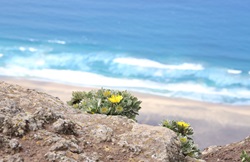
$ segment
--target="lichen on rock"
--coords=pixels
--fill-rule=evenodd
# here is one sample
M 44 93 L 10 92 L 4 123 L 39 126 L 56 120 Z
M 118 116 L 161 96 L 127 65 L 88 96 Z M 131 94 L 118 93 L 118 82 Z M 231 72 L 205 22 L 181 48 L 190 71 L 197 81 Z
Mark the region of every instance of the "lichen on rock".
M 71 135 L 69 134 L 74 134 L 78 133 L 76 131 L 76 124 L 73 122 L 69 120 L 65 120 L 60 118 L 61 119 L 59 119 L 55 122 L 53 124 L 53 128 L 56 133 L 62 134 L 66 134 Z

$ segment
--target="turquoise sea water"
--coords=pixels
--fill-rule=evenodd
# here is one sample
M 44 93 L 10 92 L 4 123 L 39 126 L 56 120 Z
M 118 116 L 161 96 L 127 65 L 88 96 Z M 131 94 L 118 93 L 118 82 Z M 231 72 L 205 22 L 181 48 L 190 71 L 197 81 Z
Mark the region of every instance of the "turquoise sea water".
M 148 1 L 133 0 L 123 1 L 117 0 L 101 1 L 71 0 L 73 1 L 59 0 L 54 1 L 46 0 L 41 1 L 25 0 L 2 0 L 0 4 L 0 75 L 19 76 L 79 85 L 112 88 L 120 88 L 156 94 L 164 96 L 187 98 L 204 101 L 231 104 L 250 104 L 250 1 L 244 0 L 237 1 L 233 0 L 210 1 L 192 0 L 186 1 L 162 0 Z

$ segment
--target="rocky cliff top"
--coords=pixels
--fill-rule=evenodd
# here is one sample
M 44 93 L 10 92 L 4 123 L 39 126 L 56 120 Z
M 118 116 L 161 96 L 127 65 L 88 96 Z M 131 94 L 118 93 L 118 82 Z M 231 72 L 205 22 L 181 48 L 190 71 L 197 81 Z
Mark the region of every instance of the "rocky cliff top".
M 35 90 L 23 88 L 17 85 L 11 85 L 4 82 L 0 82 L 0 148 L 0 161 L 18 162 L 25 161 L 63 161 L 67 162 L 84 161 L 163 161 L 183 161 L 184 157 L 180 152 L 180 144 L 174 132 L 168 129 L 158 126 L 153 126 L 138 124 L 132 120 L 127 119 L 126 117 L 116 116 L 97 115 L 87 114 L 69 107 L 57 98 Z
M 202 158 L 208 162 L 213 162 L 217 161 L 224 162 L 241 162 L 241 154 L 243 150 L 246 151 L 250 156 L 250 136 L 248 137 L 247 137 L 243 140 L 239 142 L 232 143 L 225 146 L 213 146 L 206 148 L 203 152 L 203 156 Z M 250 162 L 249 160 L 247 161 L 243 161 L 246 162 Z
M 19 86 L 0 82 L 0 162 L 26 162 L 34 161 L 73 162 L 84 161 L 93 162 L 97 161 L 102 162 L 110 161 L 121 162 L 127 161 L 136 162 L 140 161 L 149 162 L 164 161 L 168 162 L 199 161 L 187 157 L 185 158 L 181 153 L 180 143 L 174 132 L 166 128 L 159 126 L 152 126 L 139 124 L 134 121 L 121 116 L 112 116 L 87 114 L 72 108 L 65 104 L 59 98 L 31 89 L 26 89 Z M 217 161 L 226 162 L 241 161 L 240 156 L 243 149 L 250 154 L 250 136 L 242 141 L 224 146 L 216 146 L 207 148 L 203 152 L 202 158 L 208 162 L 213 162 Z

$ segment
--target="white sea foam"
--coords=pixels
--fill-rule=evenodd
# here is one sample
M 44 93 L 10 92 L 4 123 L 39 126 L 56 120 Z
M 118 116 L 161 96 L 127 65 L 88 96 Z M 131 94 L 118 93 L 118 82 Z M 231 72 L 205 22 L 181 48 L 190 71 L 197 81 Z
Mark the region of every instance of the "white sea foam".
M 61 40 L 48 40 L 49 44 L 50 43 L 62 44 L 62 45 L 66 44 L 66 42 Z
M 15 65 L 17 66 L 24 67 L 28 69 L 32 69 L 37 68 L 41 69 L 42 68 L 57 67 L 61 68 L 60 67 L 70 68 L 74 66 L 76 66 L 80 70 L 85 69 L 83 70 L 88 70 L 88 66 L 87 64 L 88 62 L 84 56 L 78 55 L 73 55 L 65 53 L 65 54 L 56 55 L 52 54 L 48 54 L 48 50 L 43 50 L 37 49 L 38 53 L 35 53 L 33 56 L 32 54 L 28 57 L 24 57 L 21 55 L 13 57 L 11 57 L 8 64 L 11 66 Z M 74 59 L 77 58 L 79 59 Z
M 137 87 L 142 88 L 147 87 L 155 89 L 159 88 L 160 87 L 156 85 L 152 82 L 148 81 L 144 81 L 137 79 L 130 80 L 128 79 L 122 79 L 107 77 L 100 75 L 87 72 L 74 71 L 70 70 L 65 70 L 45 69 L 39 70 L 35 69 L 33 70 L 18 66 L 11 66 L 13 67 L 3 68 L 0 67 L 0 72 L 2 75 L 21 76 L 37 77 L 40 78 L 48 79 L 61 82 L 78 84 L 81 85 L 97 86 L 118 87 Z
M 159 71 L 156 71 L 153 75 L 158 77 L 162 77 L 163 75 L 162 71 L 158 70 Z
M 239 99 L 243 98 L 244 99 L 250 100 L 250 90 L 242 88 L 228 89 L 219 89 L 214 87 L 210 87 L 206 85 L 193 82 L 176 83 L 168 84 L 159 83 L 147 80 L 137 79 L 131 79 L 113 78 L 87 72 L 67 70 L 43 69 L 30 69 L 20 66 L 13 65 L 5 68 L 0 67 L 0 75 L 18 76 L 33 77 L 71 84 L 83 85 L 99 87 L 106 87 L 124 89 L 131 89 L 139 91 L 143 91 L 149 93 L 155 93 L 159 95 L 167 96 L 172 97 L 181 97 L 199 100 L 222 103 L 230 101 L 235 102 L 241 102 L 241 100 L 236 100 L 237 98 Z M 150 91 L 150 89 L 155 91 L 156 92 Z
M 4 54 L 0 53 L 0 58 L 4 56 Z
M 204 68 L 203 66 L 199 64 L 185 63 L 177 65 L 168 65 L 164 64 L 154 61 L 146 59 L 141 59 L 133 58 L 127 57 L 129 58 L 116 58 L 112 61 L 115 63 L 124 64 L 128 65 L 137 66 L 145 68 L 157 68 L 162 69 L 179 70 L 203 70 Z
M 199 85 L 194 83 L 184 83 L 180 84 L 175 84 L 167 85 L 167 87 L 163 87 L 163 89 L 170 91 L 166 96 L 175 97 L 187 98 L 195 100 L 219 103 L 242 104 L 248 104 L 246 103 L 250 101 L 250 91 L 246 89 L 242 88 L 228 89 L 217 89 L 214 87 L 208 87 L 203 85 Z M 242 102 L 245 100 L 247 102 Z M 243 101 L 240 100 L 243 99 Z
M 36 48 L 30 47 L 27 49 L 31 52 L 36 52 L 38 50 Z
M 24 47 L 19 47 L 20 52 L 21 51 L 25 51 L 27 49 Z
M 230 74 L 241 74 L 243 72 L 241 70 L 229 69 L 226 71 Z
M 36 60 L 35 63 L 37 66 L 44 66 L 45 65 L 45 61 L 42 59 L 38 59 L 40 60 Z
M 19 46 L 19 50 L 23 52 L 25 51 L 36 52 L 38 50 L 36 48 L 32 47 L 30 47 L 26 48 L 21 46 L 20 48 Z

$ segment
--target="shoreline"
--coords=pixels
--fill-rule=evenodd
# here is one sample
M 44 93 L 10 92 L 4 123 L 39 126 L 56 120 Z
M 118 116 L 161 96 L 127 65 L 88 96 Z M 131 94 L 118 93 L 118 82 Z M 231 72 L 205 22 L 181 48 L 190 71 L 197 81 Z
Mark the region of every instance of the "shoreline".
M 223 145 L 241 140 L 250 135 L 249 125 L 250 121 L 250 106 L 246 105 L 242 106 L 234 105 L 227 105 L 190 100 L 188 99 L 172 98 L 150 94 L 128 91 L 142 101 L 141 107 L 142 107 L 137 118 L 138 123 L 153 125 L 159 125 L 164 119 L 175 120 L 183 120 L 190 123 L 194 130 L 194 140 L 199 146 L 199 148 L 204 148 L 213 145 Z M 59 98 L 64 102 L 68 101 L 70 100 L 72 91 L 89 91 L 98 88 L 94 87 L 85 87 L 70 85 L 59 83 L 35 80 L 31 79 L 32 78 L 16 77 L 0 76 L 0 81 L 4 81 L 11 84 L 16 84 L 26 88 L 35 89 L 39 91 L 44 92 Z

